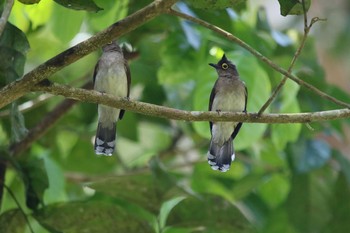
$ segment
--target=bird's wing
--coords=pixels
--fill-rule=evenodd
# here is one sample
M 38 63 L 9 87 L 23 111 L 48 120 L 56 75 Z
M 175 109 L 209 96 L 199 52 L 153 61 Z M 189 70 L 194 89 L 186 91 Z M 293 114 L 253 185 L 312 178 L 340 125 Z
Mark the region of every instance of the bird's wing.
M 212 109 L 212 107 L 216 93 L 216 89 L 217 81 L 216 81 L 214 86 L 211 92 L 209 101 L 209 105 L 208 110 L 211 111 Z M 209 121 L 210 129 L 211 132 L 212 130 L 212 128 L 213 122 Z
M 239 122 L 236 126 L 234 130 L 234 131 L 231 136 L 232 140 L 237 136 L 238 132 L 239 132 L 242 125 L 242 122 Z M 248 94 L 247 87 L 246 88 L 244 81 L 243 84 L 245 88 L 245 104 L 243 112 L 246 112 L 247 102 L 248 98 Z
M 129 97 L 130 93 L 131 77 L 131 75 L 127 60 L 125 59 L 124 63 L 124 67 L 127 78 L 127 97 Z M 121 120 L 123 118 L 125 111 L 126 110 L 122 109 L 120 110 L 119 119 Z
M 100 60 L 99 60 L 95 66 L 93 76 L 93 86 L 95 83 L 95 81 L 97 73 L 98 73 Z

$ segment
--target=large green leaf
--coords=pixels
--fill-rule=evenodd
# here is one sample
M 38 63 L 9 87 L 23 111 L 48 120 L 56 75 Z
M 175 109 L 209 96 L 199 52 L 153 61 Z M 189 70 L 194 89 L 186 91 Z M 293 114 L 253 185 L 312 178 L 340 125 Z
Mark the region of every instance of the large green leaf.
M 241 212 L 241 210 L 231 203 L 220 197 L 206 194 L 198 198 L 191 197 L 184 200 L 173 209 L 169 216 L 168 225 L 174 225 L 184 227 L 189 227 L 201 229 L 201 232 L 238 232 L 240 233 L 257 232 L 252 225 Z
M 292 178 L 291 189 L 285 207 L 287 209 L 288 217 L 291 224 L 300 232 L 318 232 L 322 229 L 327 226 L 327 222 L 331 216 L 331 212 L 327 203 L 330 197 L 329 186 L 329 179 L 322 179 L 323 176 L 332 175 L 325 169 L 309 174 L 294 175 Z
M 95 1 L 97 5 L 102 7 L 104 10 L 100 11 L 96 13 L 90 13 L 88 14 L 89 20 L 89 22 L 93 29 L 97 31 L 101 31 L 102 29 L 106 28 L 117 21 L 123 18 L 127 15 L 128 9 L 128 4 L 129 0 L 117 0 L 119 1 L 111 0 L 95 0 Z
M 129 214 L 120 207 L 104 202 L 95 202 L 92 201 L 88 202 L 74 202 L 50 205 L 37 211 L 33 214 L 34 218 L 43 226 L 48 229 L 58 232 L 76 233 L 85 232 L 102 232 L 106 233 L 125 232 L 151 232 L 151 229 L 147 223 L 140 220 Z
M 48 188 L 49 184 L 48 178 L 43 158 L 41 159 L 34 158 L 20 162 L 19 171 L 21 175 L 26 188 L 26 202 L 27 206 L 31 209 L 35 209 L 40 205 L 38 204 L 43 204 L 44 192 Z
M 24 216 L 21 210 L 19 209 L 13 209 L 2 213 L 0 216 L 0 232 L 3 233 L 23 233 L 25 229 L 26 223 Z
M 0 38 L 0 57 L 1 61 L 0 68 L 0 84 L 3 85 L 7 83 L 11 82 L 19 78 L 23 75 L 24 70 L 24 66 L 26 59 L 26 54 L 29 48 L 29 44 L 25 34 L 20 30 L 16 27 L 10 23 L 7 23 L 3 32 Z
M 332 217 L 329 223 L 321 232 L 324 233 L 335 233 L 350 232 L 350 222 L 347 217 L 350 216 L 350 184 L 343 172 L 340 172 L 337 180 L 334 186 L 333 191 L 333 198 L 331 198 L 330 202 L 332 213 Z
M 172 209 L 177 205 L 183 200 L 186 198 L 182 196 L 178 197 L 176 197 L 167 201 L 163 203 L 160 209 L 159 218 L 159 228 L 161 229 L 165 229 L 167 219 Z
M 64 8 L 56 5 L 53 10 L 52 18 L 51 23 L 52 30 L 55 36 L 63 42 L 66 43 L 73 39 L 78 33 L 82 24 L 83 20 L 85 16 L 85 12 L 81 12 L 71 11 Z
M 301 124 L 273 124 L 272 127 L 271 134 L 272 140 L 275 146 L 279 150 L 283 150 L 288 142 L 295 142 L 298 138 L 299 134 L 301 130 Z M 281 101 L 280 102 L 281 107 L 280 110 L 281 113 L 296 113 L 300 112 L 300 109 L 297 97 L 298 91 L 300 87 L 295 83 L 288 79 L 283 88 Z
M 305 173 L 317 168 L 321 167 L 330 159 L 331 153 L 330 147 L 327 142 L 317 139 L 309 140 L 301 138 L 297 142 L 291 146 L 292 150 L 290 155 L 293 162 L 295 168 L 297 172 Z
M 305 1 L 305 7 L 306 13 L 310 7 L 311 3 L 311 0 L 278 0 L 280 5 L 280 11 L 281 15 L 285 16 L 290 15 L 300 15 L 304 13 L 303 8 L 302 1 Z

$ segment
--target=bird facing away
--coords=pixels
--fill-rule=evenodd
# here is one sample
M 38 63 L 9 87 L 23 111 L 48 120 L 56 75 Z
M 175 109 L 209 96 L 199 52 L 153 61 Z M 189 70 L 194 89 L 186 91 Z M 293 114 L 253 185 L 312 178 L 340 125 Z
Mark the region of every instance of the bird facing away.
M 217 111 L 246 112 L 247 100 L 247 89 L 244 82 L 240 80 L 238 72 L 235 65 L 225 57 L 225 53 L 217 64 L 210 63 L 209 65 L 215 68 L 218 74 L 218 78 L 215 83 L 210 95 L 209 107 L 209 111 Z M 242 125 L 242 122 L 209 122 L 211 134 L 211 138 L 209 150 L 207 154 L 209 163 L 212 169 L 224 172 L 228 171 L 235 156 L 234 147 L 232 141 L 237 135 Z
M 121 49 L 116 41 L 114 41 L 104 46 L 102 55 L 96 65 L 93 78 L 94 84 L 94 90 L 118 97 L 129 97 L 131 78 L 129 67 Z M 95 138 L 94 149 L 96 154 L 110 156 L 113 154 L 115 148 L 116 132 L 116 125 L 117 121 L 122 119 L 125 111 L 122 109 L 118 109 L 99 104 L 98 107 L 98 125 Z

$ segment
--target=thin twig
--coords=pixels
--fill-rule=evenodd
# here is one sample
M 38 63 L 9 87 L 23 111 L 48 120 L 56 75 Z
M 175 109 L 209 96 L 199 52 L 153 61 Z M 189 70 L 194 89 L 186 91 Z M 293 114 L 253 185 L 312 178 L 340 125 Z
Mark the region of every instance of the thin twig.
M 66 97 L 84 102 L 97 103 L 145 115 L 175 120 L 194 121 L 230 121 L 243 122 L 266 123 L 301 123 L 321 121 L 326 121 L 338 119 L 350 118 L 350 109 L 340 109 L 336 110 L 306 113 L 278 114 L 263 114 L 260 116 L 256 113 L 226 112 L 191 111 L 187 111 L 161 106 L 112 96 L 108 94 L 102 93 L 92 90 L 86 90 L 65 85 L 59 84 L 52 84 L 48 86 L 42 85 L 38 85 L 32 88 L 32 91 L 42 91 L 56 95 L 61 95 Z
M 5 5 L 4 3 L 4 7 L 0 20 L 0 36 L 1 36 L 4 30 L 6 25 L 11 11 L 14 3 L 14 0 L 7 0 L 6 3 Z
M 238 44 L 240 46 L 245 49 L 260 60 L 268 65 L 272 68 L 300 85 L 305 87 L 323 98 L 328 100 L 340 106 L 345 107 L 350 109 L 350 104 L 337 99 L 323 92 L 312 85 L 300 79 L 296 76 L 292 74 L 288 73 L 288 71 L 280 67 L 267 58 L 244 42 L 230 33 L 205 21 L 177 11 L 170 9 L 168 12 L 169 14 L 177 16 L 198 24 L 211 30 Z
M 309 26 L 308 23 L 307 14 L 305 6 L 305 0 L 302 0 L 303 10 L 304 14 L 304 34 L 302 39 L 300 45 L 294 55 L 290 65 L 287 71 L 290 74 L 293 68 L 296 61 L 301 53 L 302 49 L 303 49 L 310 30 L 312 26 L 311 23 Z M 258 112 L 258 115 L 261 115 L 267 108 L 272 102 L 276 97 L 277 95 L 281 90 L 287 80 L 288 76 L 284 76 L 280 83 L 278 85 L 275 89 L 270 97 L 261 108 Z

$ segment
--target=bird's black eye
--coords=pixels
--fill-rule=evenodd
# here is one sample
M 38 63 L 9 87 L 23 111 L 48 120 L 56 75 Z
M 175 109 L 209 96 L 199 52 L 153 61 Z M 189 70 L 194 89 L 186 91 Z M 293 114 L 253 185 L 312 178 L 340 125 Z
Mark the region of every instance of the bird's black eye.
M 221 66 L 224 70 L 228 69 L 228 64 L 227 63 L 223 63 Z

